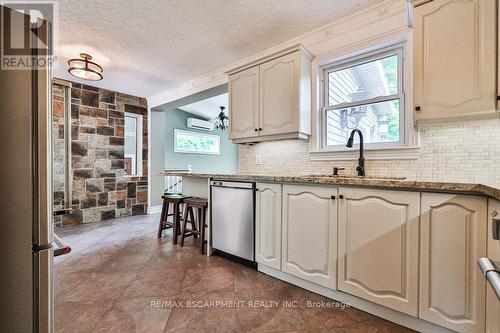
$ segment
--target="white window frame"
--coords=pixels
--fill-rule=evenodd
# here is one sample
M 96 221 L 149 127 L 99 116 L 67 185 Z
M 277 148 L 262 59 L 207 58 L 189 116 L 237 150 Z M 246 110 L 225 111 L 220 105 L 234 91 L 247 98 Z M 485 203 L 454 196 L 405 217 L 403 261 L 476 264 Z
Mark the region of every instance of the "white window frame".
M 365 59 L 371 55 L 381 54 L 383 52 L 401 48 L 401 65 L 400 72 L 403 97 L 401 106 L 405 117 L 399 121 L 404 121 L 401 131 L 400 142 L 365 144 L 365 158 L 382 160 L 401 159 L 417 159 L 420 151 L 418 129 L 414 124 L 412 94 L 412 66 L 413 58 L 411 52 L 412 44 L 411 33 L 397 33 L 391 36 L 385 36 L 369 41 L 357 42 L 317 55 L 313 61 L 312 66 L 313 77 L 317 78 L 313 82 L 313 97 L 312 133 L 310 142 L 309 159 L 318 161 L 353 160 L 357 159 L 359 154 L 356 148 L 348 148 L 343 145 L 326 145 L 326 113 L 323 109 L 326 96 L 325 91 L 328 87 L 324 83 L 324 69 L 344 65 L 346 68 L 348 63 Z M 357 137 L 354 145 L 358 145 Z
M 143 168 L 142 164 L 143 158 L 142 159 L 143 139 L 143 116 L 138 114 L 125 112 L 123 117 L 135 118 L 137 126 L 136 129 L 136 156 L 130 155 L 127 156 L 124 152 L 124 157 L 132 157 L 132 163 L 135 164 L 136 172 L 137 173 L 125 176 L 129 177 L 139 177 L 143 175 Z M 126 130 L 125 123 L 125 118 L 124 120 L 124 151 L 125 151 Z
M 174 137 L 173 144 L 174 152 L 177 153 L 198 154 L 209 155 L 221 155 L 220 136 L 216 135 L 200 132 L 183 130 L 179 129 L 174 129 Z M 176 145 L 178 133 L 179 134 L 184 134 L 201 138 L 210 138 L 215 140 L 217 145 L 217 152 L 209 152 L 193 151 L 181 150 L 177 148 L 177 143 Z
M 405 123 L 406 116 L 405 103 L 403 62 L 404 62 L 403 51 L 403 44 L 398 44 L 393 46 L 366 53 L 324 66 L 321 69 L 322 80 L 323 84 L 321 114 L 321 148 L 333 151 L 346 149 L 345 145 L 340 144 L 334 145 L 328 145 L 327 140 L 327 122 L 326 115 L 328 111 L 384 102 L 399 99 L 400 103 L 400 111 L 399 124 L 400 132 L 399 141 L 382 143 L 365 143 L 366 148 L 381 148 L 400 147 L 405 145 L 406 132 Z M 329 96 L 329 73 L 335 71 L 341 70 L 359 65 L 388 57 L 393 55 L 398 55 L 398 90 L 396 94 L 371 98 L 329 106 Z

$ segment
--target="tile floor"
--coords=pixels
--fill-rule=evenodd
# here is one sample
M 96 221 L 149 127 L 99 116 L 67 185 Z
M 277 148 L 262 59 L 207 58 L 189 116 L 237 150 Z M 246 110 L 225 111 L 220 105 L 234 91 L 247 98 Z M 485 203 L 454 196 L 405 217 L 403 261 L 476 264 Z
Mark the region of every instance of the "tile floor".
M 56 311 L 55 320 L 56 332 L 149 332 L 346 332 L 413 332 L 405 328 L 353 308 L 341 308 L 333 301 L 250 269 L 217 256 L 207 257 L 199 254 L 195 241 L 190 239 L 184 247 L 172 244 L 171 230 L 165 231 L 163 239 L 156 239 L 158 215 L 150 215 L 58 229 L 58 233 L 73 249 L 71 254 L 56 258 Z M 308 301 L 324 301 L 333 303 L 333 308 L 312 308 L 306 306 Z

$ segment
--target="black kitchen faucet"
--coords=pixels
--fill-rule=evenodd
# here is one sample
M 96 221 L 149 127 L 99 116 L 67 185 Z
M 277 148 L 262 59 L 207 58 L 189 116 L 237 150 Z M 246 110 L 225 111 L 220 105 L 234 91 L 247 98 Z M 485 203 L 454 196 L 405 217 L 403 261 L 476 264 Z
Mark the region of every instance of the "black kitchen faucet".
M 360 140 L 359 151 L 360 153 L 358 161 L 358 166 L 356 167 L 357 173 L 358 171 L 358 176 L 365 176 L 364 157 L 363 135 L 359 129 L 353 129 L 351 133 L 346 145 L 346 147 L 351 148 L 353 147 L 354 135 L 357 132 L 359 135 Z

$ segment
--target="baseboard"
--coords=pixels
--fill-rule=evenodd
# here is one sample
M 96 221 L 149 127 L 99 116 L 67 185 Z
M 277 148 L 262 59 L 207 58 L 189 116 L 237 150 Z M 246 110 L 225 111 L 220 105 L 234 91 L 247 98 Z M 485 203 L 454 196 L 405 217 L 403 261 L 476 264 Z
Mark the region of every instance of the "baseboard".
M 148 213 L 146 214 L 153 214 L 160 213 L 162 208 L 162 205 L 155 205 L 157 206 L 152 206 L 148 207 Z
M 346 293 L 336 290 L 332 290 L 275 269 L 259 264 L 258 265 L 258 271 L 302 288 L 308 290 L 339 302 L 342 302 L 348 305 L 371 314 L 406 327 L 410 328 L 419 332 L 434 333 L 451 333 L 454 332 L 445 328 L 394 310 L 376 304 Z

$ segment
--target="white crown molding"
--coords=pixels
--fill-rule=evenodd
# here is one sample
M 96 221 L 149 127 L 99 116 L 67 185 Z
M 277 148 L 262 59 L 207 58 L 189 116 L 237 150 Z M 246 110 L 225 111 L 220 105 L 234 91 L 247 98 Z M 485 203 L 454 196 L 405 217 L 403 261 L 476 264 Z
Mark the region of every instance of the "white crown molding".
M 348 16 L 299 36 L 254 55 L 228 65 L 194 79 L 173 87 L 166 89 L 147 98 L 149 107 L 154 108 L 190 95 L 227 83 L 229 77 L 224 73 L 229 70 L 263 58 L 300 43 L 315 56 L 326 51 L 325 47 L 330 47 L 328 41 L 334 38 L 340 37 L 354 31 L 362 29 L 369 29 L 369 26 L 382 20 L 387 21 L 384 25 L 395 27 L 401 27 L 401 16 L 406 17 L 406 0 L 387 0 L 378 4 Z M 405 18 L 402 25 L 406 24 Z
M 273 53 L 268 55 L 264 58 L 261 58 L 251 62 L 246 63 L 242 66 L 234 67 L 236 68 L 231 68 L 225 72 L 228 76 L 235 73 L 246 69 L 263 63 L 280 57 L 293 52 L 298 51 L 302 52 L 309 60 L 312 60 L 313 58 L 312 54 L 306 49 L 305 49 L 301 43 L 299 43 L 283 49 L 278 52 Z

